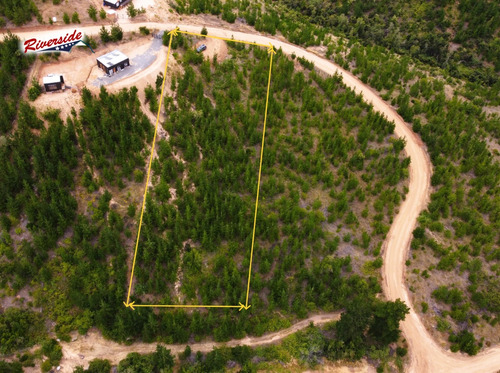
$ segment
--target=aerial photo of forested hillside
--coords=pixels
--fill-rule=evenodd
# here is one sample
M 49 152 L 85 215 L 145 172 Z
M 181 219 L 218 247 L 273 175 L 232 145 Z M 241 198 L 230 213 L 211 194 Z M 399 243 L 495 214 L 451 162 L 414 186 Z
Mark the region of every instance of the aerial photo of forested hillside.
M 500 3 L 487 0 L 379 1 L 135 0 L 121 6 L 111 1 L 4 1 L 0 6 L 0 372 L 300 372 L 304 371 L 421 372 L 494 372 L 499 368 L 500 263 Z M 24 53 L 23 44 L 28 38 L 49 39 L 78 28 L 85 36 L 70 52 Z M 117 56 L 118 50 L 128 61 L 111 71 L 100 65 L 102 55 Z M 65 78 L 57 87 L 46 82 L 58 75 Z

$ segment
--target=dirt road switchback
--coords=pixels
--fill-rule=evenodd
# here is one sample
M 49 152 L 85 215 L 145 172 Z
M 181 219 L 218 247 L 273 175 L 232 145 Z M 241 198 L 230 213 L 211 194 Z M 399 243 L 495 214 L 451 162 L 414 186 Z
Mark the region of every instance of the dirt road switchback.
M 345 84 L 359 94 L 379 112 L 395 123 L 395 135 L 406 139 L 405 151 L 411 159 L 409 191 L 396 216 L 384 244 L 383 288 L 384 293 L 389 300 L 402 299 L 410 308 L 410 313 L 401 326 L 404 335 L 409 344 L 410 363 L 404 371 L 421 373 L 456 372 L 476 373 L 497 372 L 500 368 L 500 346 L 489 349 L 473 357 L 445 350 L 437 345 L 422 323 L 411 304 L 404 278 L 405 261 L 408 254 L 412 234 L 418 215 L 426 206 L 429 200 L 430 188 L 430 180 L 432 169 L 428 154 L 422 141 L 403 120 L 399 114 L 372 89 L 352 74 L 334 63 L 313 53 L 291 44 L 265 36 L 238 32 L 215 28 L 208 28 L 208 33 L 212 35 L 256 42 L 264 44 L 272 43 L 277 48 L 281 48 L 283 52 L 305 58 L 313 62 L 317 68 L 328 74 L 340 74 Z M 198 33 L 200 26 L 178 25 L 181 29 Z

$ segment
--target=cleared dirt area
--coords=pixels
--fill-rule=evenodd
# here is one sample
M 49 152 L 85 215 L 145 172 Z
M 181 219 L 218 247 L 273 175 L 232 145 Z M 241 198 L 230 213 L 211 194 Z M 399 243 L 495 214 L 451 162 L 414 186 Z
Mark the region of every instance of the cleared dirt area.
M 355 363 L 349 363 L 345 362 L 334 364 L 328 362 L 323 366 L 321 366 L 313 370 L 308 370 L 302 372 L 306 373 L 314 373 L 318 372 L 333 373 L 373 373 L 377 370 L 372 366 L 365 360 Z M 303 370 L 297 370 L 298 372 Z
M 46 62 L 37 61 L 39 65 L 33 73 L 33 77 L 41 83 L 44 76 L 51 74 L 63 74 L 67 88 L 63 91 L 44 93 L 32 103 L 40 111 L 44 111 L 50 108 L 60 109 L 63 119 L 69 115 L 73 107 L 78 111 L 81 107 L 81 90 L 84 86 L 96 93 L 100 88 L 92 84 L 97 78 L 105 75 L 104 71 L 97 67 L 96 58 L 113 50 L 118 49 L 127 55 L 131 60 L 136 56 L 140 55 L 147 51 L 152 42 L 152 37 L 142 37 L 129 41 L 118 43 L 109 43 L 104 47 L 99 48 L 94 55 L 86 48 L 80 48 L 68 54 L 62 54 L 59 59 Z M 130 76 L 111 84 L 105 87 L 113 91 L 126 87 L 137 86 L 140 97 L 144 100 L 144 88 L 149 84 L 154 85 L 157 74 L 163 72 L 166 60 L 166 47 L 162 47 L 154 56 L 154 62 L 144 69 Z M 171 66 L 175 71 L 176 63 L 171 58 Z M 166 87 L 170 87 L 170 79 L 167 79 Z
M 51 92 L 42 94 L 32 105 L 36 107 L 39 112 L 45 111 L 49 109 L 59 109 L 61 113 L 60 117 L 64 120 L 69 116 L 70 116 L 72 108 L 73 108 L 78 112 L 82 105 L 81 100 L 81 95 L 78 89 L 66 89 L 65 91 Z
M 500 115 L 500 106 L 485 106 L 484 108 L 483 106 L 483 111 L 487 114 L 495 114 Z
M 155 0 L 134 0 L 133 3 L 136 9 L 137 8 L 143 8 L 147 10 L 148 10 L 149 7 L 154 7 L 155 5 Z
M 59 74 L 63 74 L 67 85 L 80 89 L 84 86 L 91 88 L 89 83 L 98 77 L 105 75 L 104 71 L 97 67 L 96 58 L 116 49 L 121 51 L 131 59 L 134 57 L 143 53 L 147 50 L 153 39 L 151 36 L 146 37 L 140 37 L 130 41 L 126 41 L 118 43 L 108 43 L 98 48 L 95 54 L 91 52 L 88 48 L 80 48 L 67 54 L 61 54 L 58 61 L 54 60 L 49 62 L 43 63 L 39 69 L 37 79 L 41 82 L 43 76 L 52 73 Z
M 94 22 L 89 16 L 87 10 L 91 4 L 99 11 L 102 7 L 102 1 L 98 0 L 77 0 L 67 1 L 63 0 L 59 5 L 54 5 L 53 1 L 45 0 L 46 1 L 37 0 L 35 3 L 45 23 L 49 24 L 49 20 L 56 16 L 56 20 L 52 25 L 65 25 L 63 18 L 64 13 L 67 13 L 71 19 L 73 13 L 77 12 L 79 20 L 83 23 L 88 22 Z M 106 20 L 100 20 L 99 16 L 97 16 L 98 22 L 106 22 Z M 31 22 L 38 25 L 38 23 L 35 19 Z M 78 23 L 76 23 L 74 27 L 78 27 Z M 66 26 L 71 27 L 71 24 Z
M 202 52 L 205 58 L 207 58 L 211 61 L 215 55 L 217 57 L 217 61 L 222 62 L 227 56 L 228 51 L 227 44 L 225 41 L 218 39 L 207 37 L 203 38 L 197 42 L 194 47 L 196 48 L 204 44 L 208 47 L 206 50 Z

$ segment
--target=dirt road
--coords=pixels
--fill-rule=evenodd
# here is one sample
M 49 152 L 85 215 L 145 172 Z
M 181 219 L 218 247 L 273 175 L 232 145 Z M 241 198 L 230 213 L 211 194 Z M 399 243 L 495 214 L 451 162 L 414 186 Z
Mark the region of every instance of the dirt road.
M 500 346 L 488 349 L 473 357 L 460 354 L 454 354 L 439 347 L 427 331 L 411 305 L 404 279 L 404 262 L 408 254 L 410 239 L 419 213 L 427 204 L 429 197 L 431 166 L 428 155 L 420 139 L 416 136 L 392 107 L 381 99 L 373 90 L 351 74 L 332 62 L 304 49 L 279 40 L 255 33 L 246 33 L 211 27 L 207 27 L 209 35 L 232 38 L 265 44 L 272 43 L 276 48 L 280 48 L 287 54 L 294 54 L 312 61 L 317 68 L 329 74 L 337 73 L 341 75 L 345 84 L 357 92 L 362 94 L 366 101 L 372 104 L 375 110 L 382 113 L 390 120 L 394 121 L 396 135 L 407 139 L 405 151 L 411 159 L 409 192 L 401 206 L 388 234 L 384 247 L 383 289 L 388 299 L 402 299 L 410 306 L 411 310 L 405 321 L 401 325 L 404 335 L 410 346 L 410 363 L 405 370 L 409 372 L 458 372 L 477 373 L 495 372 L 500 369 Z M 188 32 L 200 32 L 202 25 L 162 23 L 125 24 L 121 25 L 124 31 L 136 30 L 140 25 L 158 29 L 173 29 L 176 25 Z M 101 347 L 107 357 L 116 356 L 115 351 L 136 351 L 136 345 L 122 346 L 103 341 Z M 279 332 L 265 337 L 267 343 L 280 339 L 283 335 Z M 81 27 L 86 33 L 97 34 L 100 26 Z M 54 31 L 37 31 L 38 36 L 51 35 Z M 73 351 L 68 343 L 64 348 L 65 356 Z M 251 343 L 254 339 L 249 338 L 232 343 Z M 212 343 L 198 345 L 198 347 L 211 349 Z M 29 33 L 23 32 L 18 34 L 21 38 L 28 37 Z
M 72 372 L 75 367 L 79 365 L 88 365 L 88 362 L 95 358 L 106 359 L 110 360 L 112 364 L 117 364 L 127 356 L 130 352 L 149 353 L 154 352 L 156 348 L 156 344 L 152 343 L 134 343 L 130 345 L 123 345 L 110 341 L 104 339 L 99 331 L 91 330 L 87 335 L 78 337 L 76 341 L 66 343 L 62 341 L 63 358 L 60 364 L 64 372 Z M 258 346 L 269 344 L 280 340 L 300 330 L 305 328 L 312 322 L 316 325 L 320 325 L 340 318 L 340 313 L 328 313 L 313 316 L 299 322 L 286 329 L 259 337 L 248 337 L 238 340 L 232 340 L 226 343 L 209 342 L 205 342 L 189 344 L 193 352 L 209 352 L 215 347 L 225 346 L 234 347 L 239 345 Z M 175 355 L 185 350 L 186 344 L 175 344 L 173 345 L 164 345 Z

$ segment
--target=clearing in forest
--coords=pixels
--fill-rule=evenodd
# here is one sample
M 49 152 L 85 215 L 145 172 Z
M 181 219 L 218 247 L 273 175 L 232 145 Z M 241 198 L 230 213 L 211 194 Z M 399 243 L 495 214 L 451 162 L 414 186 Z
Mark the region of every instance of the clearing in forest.
M 170 37 L 169 42 L 160 98 L 159 102 L 154 135 L 145 186 L 144 194 L 139 223 L 136 242 L 133 259 L 126 302 L 123 302 L 126 307 L 130 307 L 133 311 L 137 307 L 146 307 L 183 308 L 187 307 L 192 308 L 236 308 L 240 311 L 243 309 L 247 310 L 251 306 L 248 305 L 253 254 L 259 197 L 259 193 L 261 176 L 265 137 L 268 106 L 271 77 L 271 73 L 273 61 L 273 56 L 276 52 L 271 44 L 267 45 L 212 36 L 182 31 L 177 28 L 167 33 Z M 200 37 L 222 39 L 230 42 L 248 44 L 257 46 L 266 47 L 269 55 L 269 65 L 263 127 L 260 148 L 260 152 L 254 211 L 248 271 L 248 279 L 247 283 L 245 305 L 240 301 L 237 305 L 231 304 L 225 305 L 203 304 L 188 305 L 182 304 L 135 304 L 135 301 L 130 301 L 132 287 L 136 265 L 137 256 L 141 234 L 141 230 L 143 223 L 144 210 L 147 202 L 148 186 L 150 182 L 151 172 L 155 150 L 155 145 L 163 99 L 165 82 L 167 74 L 168 64 L 172 46 L 172 40 L 179 34 L 187 34 Z M 142 248 L 147 250 L 147 247 Z

